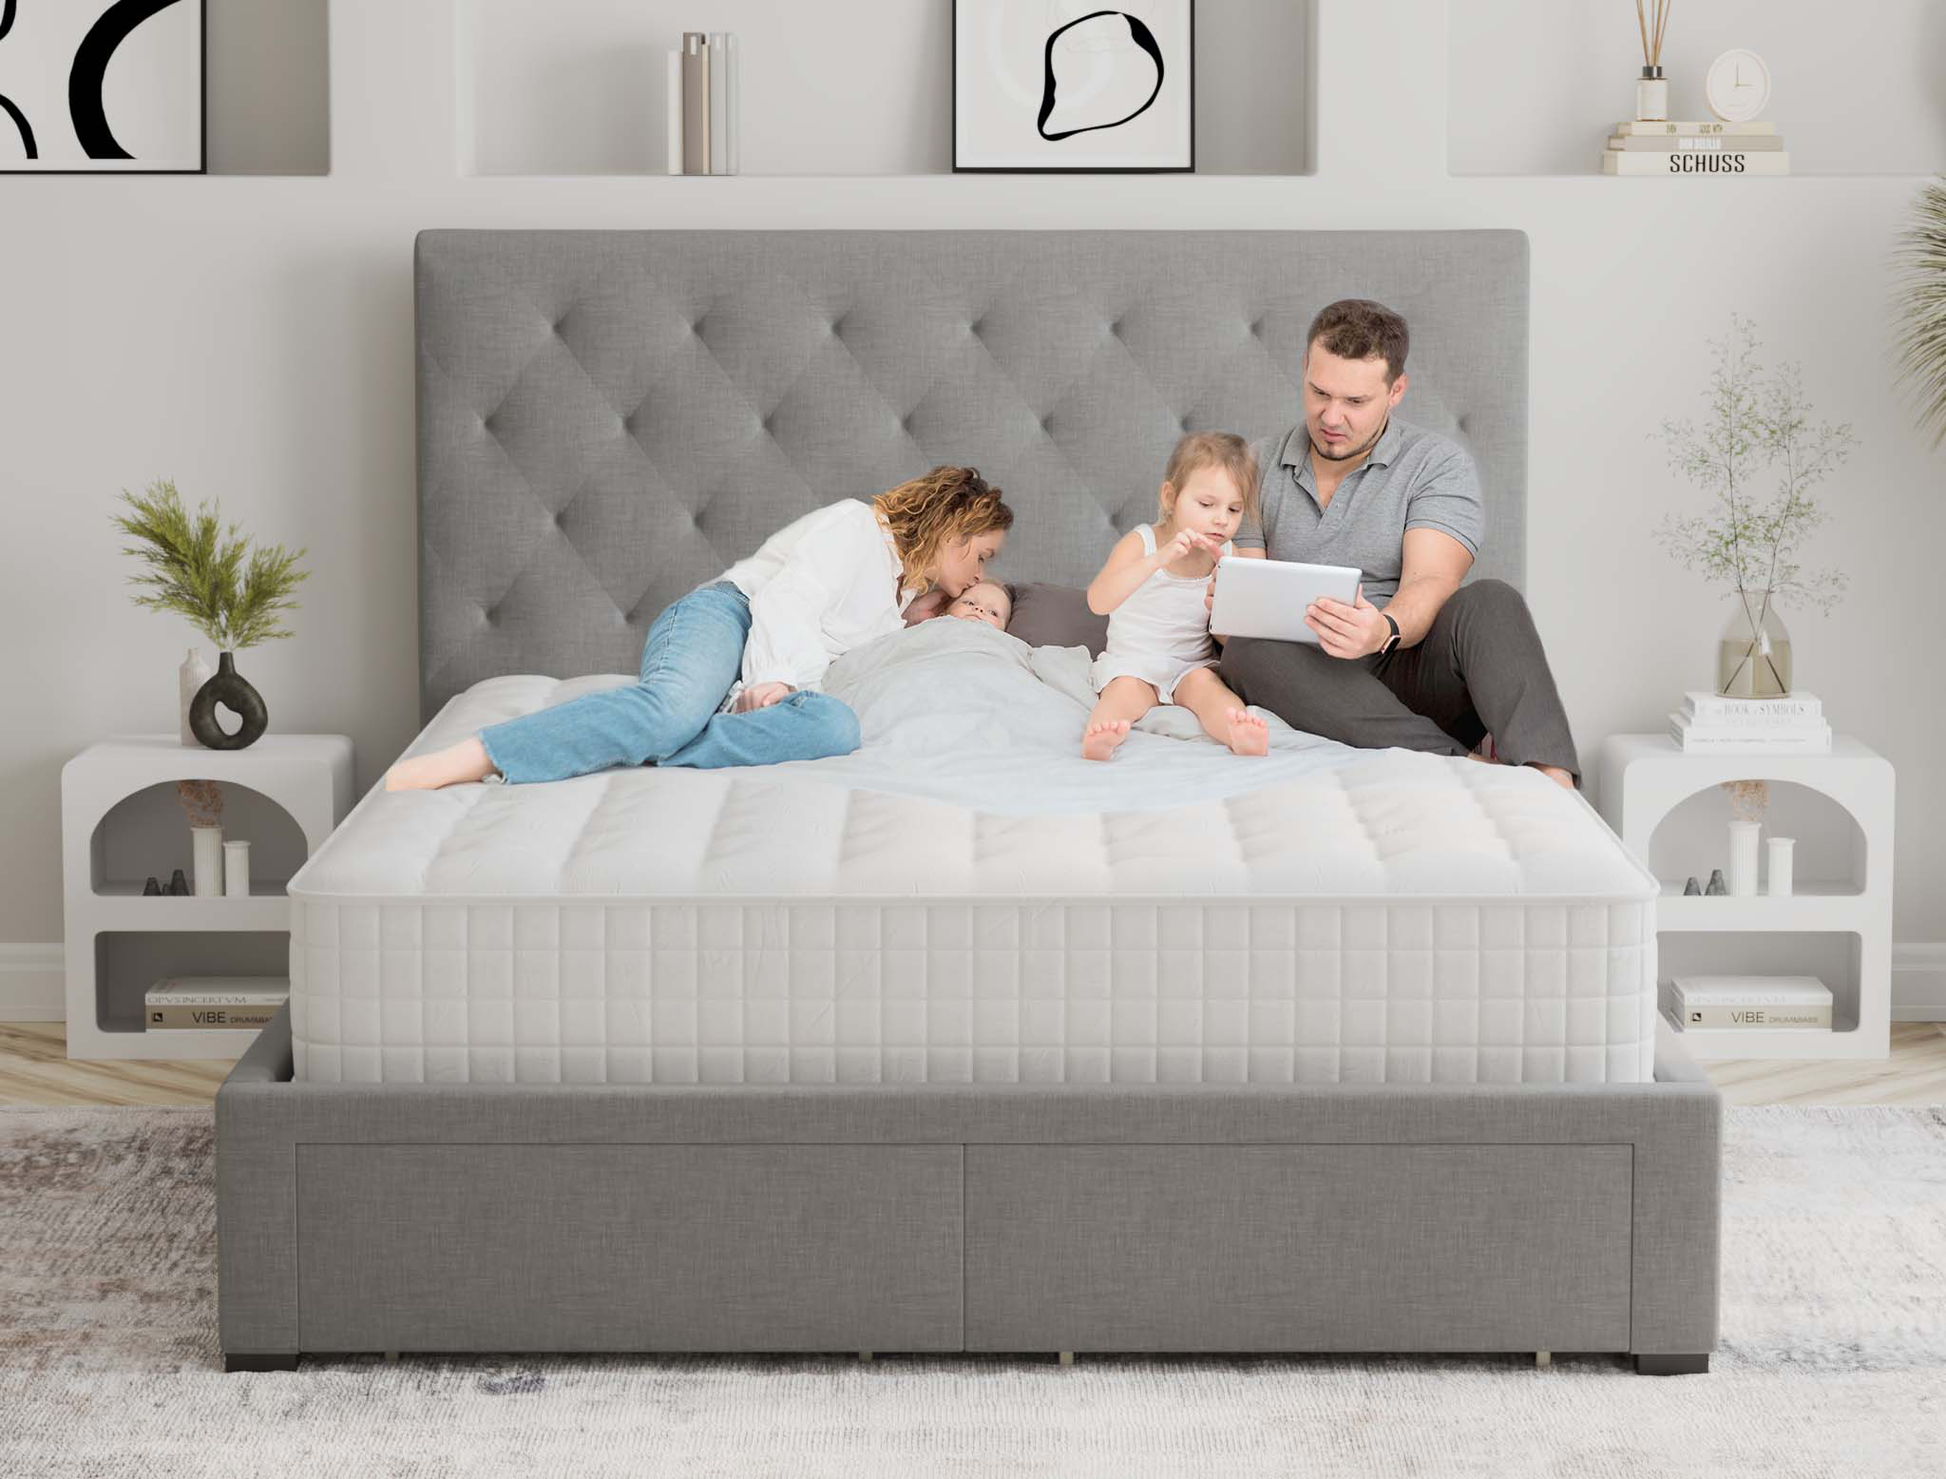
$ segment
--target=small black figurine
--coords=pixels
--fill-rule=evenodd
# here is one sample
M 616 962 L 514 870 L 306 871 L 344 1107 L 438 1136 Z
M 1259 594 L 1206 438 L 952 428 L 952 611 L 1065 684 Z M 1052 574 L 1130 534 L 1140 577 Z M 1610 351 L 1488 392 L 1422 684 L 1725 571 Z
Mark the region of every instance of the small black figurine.
M 182 869 L 177 867 L 173 873 L 167 890 L 170 896 L 185 897 L 190 895 L 191 891 Z
M 1708 884 L 1704 891 L 1706 896 L 1718 897 L 1728 895 L 1727 887 L 1721 868 L 1712 870 Z
M 1697 878 L 1691 874 L 1687 880 L 1683 893 L 1685 897 L 1702 895 L 1703 890 Z
M 144 897 L 162 896 L 163 890 L 157 878 L 153 875 L 148 875 L 142 893 Z

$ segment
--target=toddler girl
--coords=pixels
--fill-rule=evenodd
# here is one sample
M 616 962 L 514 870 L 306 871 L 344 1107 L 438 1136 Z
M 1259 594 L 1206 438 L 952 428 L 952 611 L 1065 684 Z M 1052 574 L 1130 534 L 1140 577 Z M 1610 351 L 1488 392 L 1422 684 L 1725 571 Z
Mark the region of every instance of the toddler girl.
M 1171 454 L 1159 492 L 1159 521 L 1140 526 L 1119 541 L 1086 593 L 1090 610 L 1110 616 L 1106 648 L 1090 672 L 1099 698 L 1083 734 L 1083 757 L 1106 761 L 1126 738 L 1131 724 L 1158 703 L 1179 703 L 1194 712 L 1206 731 L 1241 756 L 1267 754 L 1267 728 L 1216 675 L 1217 649 L 1209 630 L 1205 591 L 1217 558 L 1234 553 L 1229 541 L 1247 512 L 1254 514 L 1259 473 L 1243 439 L 1228 433 L 1197 433 L 1184 437 Z

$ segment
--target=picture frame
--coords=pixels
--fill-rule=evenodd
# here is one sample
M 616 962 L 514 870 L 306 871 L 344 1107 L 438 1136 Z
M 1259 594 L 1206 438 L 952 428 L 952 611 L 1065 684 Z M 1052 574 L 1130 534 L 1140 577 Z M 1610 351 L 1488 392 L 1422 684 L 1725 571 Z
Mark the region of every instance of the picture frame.
M 1195 170 L 1194 0 L 1125 0 L 1118 10 L 1085 0 L 954 0 L 952 20 L 952 166 L 954 173 L 1187 173 Z
M 0 0 L 0 174 L 206 174 L 208 170 L 207 0 L 72 0 L 64 5 Z

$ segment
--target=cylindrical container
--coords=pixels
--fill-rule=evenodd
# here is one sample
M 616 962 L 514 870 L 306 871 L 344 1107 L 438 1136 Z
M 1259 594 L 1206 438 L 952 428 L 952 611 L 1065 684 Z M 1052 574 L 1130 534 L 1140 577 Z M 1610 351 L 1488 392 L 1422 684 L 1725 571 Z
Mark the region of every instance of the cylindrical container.
M 192 827 L 193 894 L 197 897 L 220 897 L 223 893 L 223 829 L 219 826 Z
M 681 175 L 683 171 L 683 112 L 682 51 L 670 50 L 666 56 L 665 109 L 666 172 L 671 175 Z
M 1794 839 L 1789 837 L 1773 837 L 1767 840 L 1768 868 L 1767 892 L 1770 896 L 1787 897 L 1792 895 L 1794 883 Z
M 231 897 L 248 897 L 250 893 L 250 844 L 248 840 L 230 840 L 223 843 L 225 895 Z
M 1636 84 L 1637 99 L 1635 116 L 1638 121 L 1667 121 L 1668 114 L 1667 82 L 1660 66 L 1645 66 Z
M 1738 897 L 1756 896 L 1758 890 L 1758 846 L 1762 823 L 1739 819 L 1729 822 L 1730 848 L 1728 883 L 1730 896 Z
M 179 671 L 179 697 L 180 743 L 184 746 L 196 746 L 200 743 L 192 731 L 189 720 L 190 709 L 196 694 L 215 672 L 203 657 L 199 648 L 189 648 Z

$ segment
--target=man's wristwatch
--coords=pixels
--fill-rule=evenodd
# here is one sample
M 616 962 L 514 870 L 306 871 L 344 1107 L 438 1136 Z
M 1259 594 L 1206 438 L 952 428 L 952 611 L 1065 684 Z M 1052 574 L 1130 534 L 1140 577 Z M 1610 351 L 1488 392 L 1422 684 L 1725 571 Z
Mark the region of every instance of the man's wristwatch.
M 1390 628 L 1390 633 L 1377 651 L 1376 655 L 1385 656 L 1393 652 L 1401 642 L 1401 631 L 1397 622 L 1389 613 L 1381 612 L 1382 617 Z

